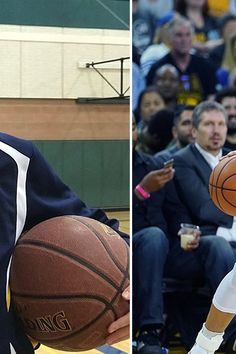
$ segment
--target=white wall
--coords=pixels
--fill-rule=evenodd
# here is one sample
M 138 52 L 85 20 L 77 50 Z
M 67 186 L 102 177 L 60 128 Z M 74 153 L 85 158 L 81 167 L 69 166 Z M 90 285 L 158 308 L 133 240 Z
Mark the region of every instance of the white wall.
M 95 62 L 130 56 L 129 45 L 129 31 L 116 30 L 82 29 L 47 27 L 0 25 L 0 97 L 31 98 L 65 98 L 88 97 L 109 97 L 117 95 L 98 74 L 91 68 L 86 68 L 85 63 Z M 120 91 L 120 62 L 104 64 L 97 66 L 117 90 Z M 124 91 L 129 85 L 129 59 L 124 63 Z

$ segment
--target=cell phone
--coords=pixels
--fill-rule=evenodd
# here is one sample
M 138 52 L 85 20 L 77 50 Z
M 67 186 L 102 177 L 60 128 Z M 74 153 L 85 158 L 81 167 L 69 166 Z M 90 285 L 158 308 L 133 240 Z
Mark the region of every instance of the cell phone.
M 164 161 L 163 167 L 166 168 L 172 167 L 174 163 L 174 159 L 173 158 L 169 160 L 168 159 L 165 163 Z

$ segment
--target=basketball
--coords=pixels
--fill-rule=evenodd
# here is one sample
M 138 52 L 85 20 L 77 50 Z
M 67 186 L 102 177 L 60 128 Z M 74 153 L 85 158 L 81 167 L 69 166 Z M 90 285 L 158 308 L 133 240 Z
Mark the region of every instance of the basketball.
M 209 191 L 213 202 L 219 209 L 227 214 L 232 216 L 236 216 L 236 155 L 231 157 L 227 157 L 220 161 L 214 169 L 211 174 L 209 182 Z
M 128 312 L 129 304 L 121 295 L 123 291 L 129 284 L 129 250 L 124 240 L 111 228 L 95 220 L 89 218 L 76 216 L 63 216 L 47 220 L 37 225 L 27 232 L 19 239 L 13 255 L 10 276 L 10 284 L 13 306 L 27 334 L 34 339 L 47 346 L 64 351 L 79 351 L 88 350 L 104 344 L 108 333 L 107 328 L 114 321 Z

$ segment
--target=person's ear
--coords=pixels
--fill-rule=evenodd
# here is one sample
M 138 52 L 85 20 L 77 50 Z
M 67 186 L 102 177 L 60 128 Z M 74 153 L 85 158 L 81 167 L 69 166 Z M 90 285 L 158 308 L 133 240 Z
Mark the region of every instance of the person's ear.
M 195 140 L 197 136 L 197 130 L 194 126 L 192 129 L 192 135 Z
M 176 140 L 178 136 L 177 131 L 177 129 L 174 125 L 172 128 L 172 134 L 174 139 Z

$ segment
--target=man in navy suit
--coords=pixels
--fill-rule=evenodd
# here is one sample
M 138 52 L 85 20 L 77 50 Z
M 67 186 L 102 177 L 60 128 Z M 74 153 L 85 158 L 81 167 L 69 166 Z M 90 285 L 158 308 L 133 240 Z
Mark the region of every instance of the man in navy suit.
M 192 217 L 194 223 L 201 227 L 202 234 L 216 234 L 225 238 L 234 245 L 235 240 L 230 238 L 225 233 L 232 228 L 233 222 L 233 217 L 225 214 L 216 207 L 211 200 L 208 188 L 209 178 L 213 168 L 216 166 L 221 156 L 228 152 L 223 147 L 226 138 L 227 130 L 227 116 L 223 106 L 216 102 L 205 101 L 200 104 L 194 109 L 192 118 L 193 122 L 193 134 L 196 140 L 194 144 L 189 145 L 174 155 L 175 165 L 175 182 L 178 193 L 181 199 L 188 209 Z M 226 229 L 224 232 L 218 230 L 219 227 Z

